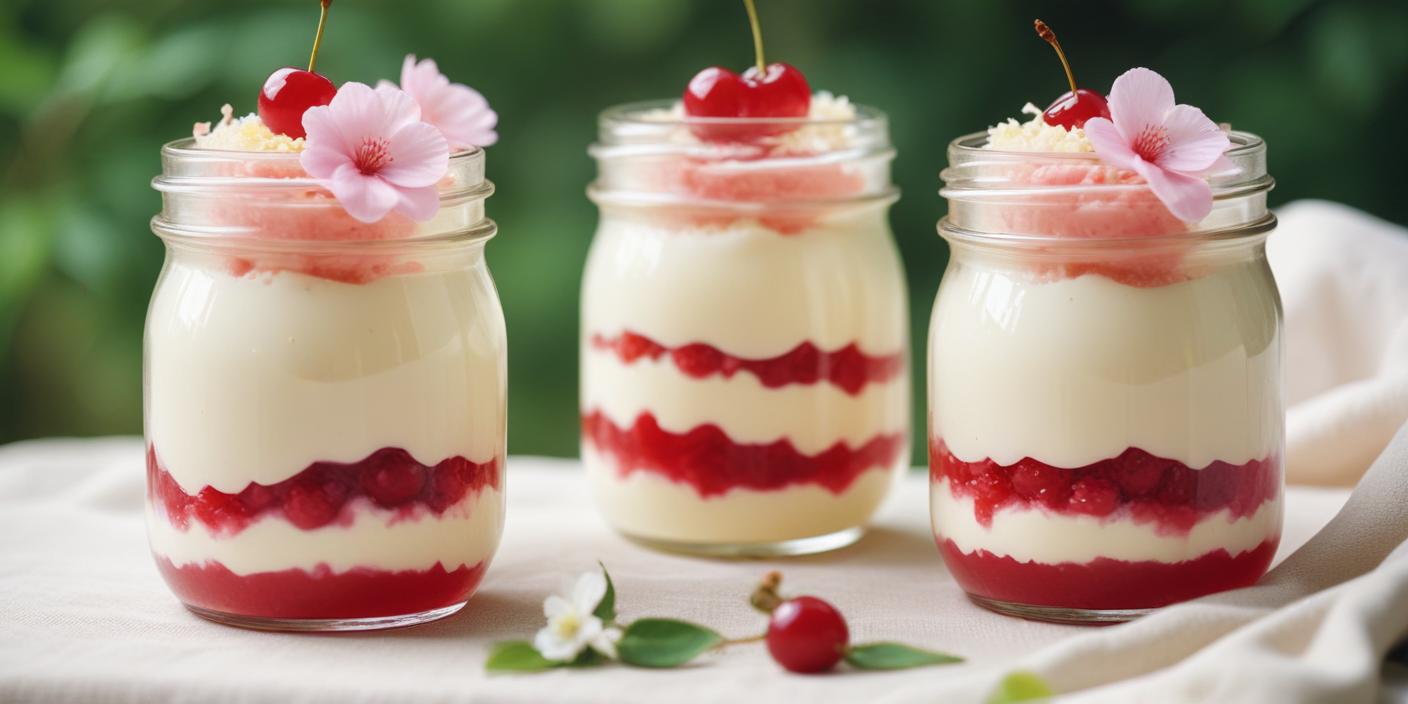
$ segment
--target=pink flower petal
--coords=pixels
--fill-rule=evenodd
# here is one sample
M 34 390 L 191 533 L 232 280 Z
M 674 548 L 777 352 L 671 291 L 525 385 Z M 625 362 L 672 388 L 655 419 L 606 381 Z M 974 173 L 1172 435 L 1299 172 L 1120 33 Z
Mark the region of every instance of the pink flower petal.
M 1208 169 L 1231 145 L 1225 133 L 1199 109 L 1188 105 L 1177 105 L 1171 109 L 1165 117 L 1164 125 L 1169 144 L 1158 160 L 1160 167 L 1184 173 L 1197 173 Z
M 389 145 L 391 162 L 379 172 L 379 176 L 390 184 L 404 188 L 419 188 L 434 185 L 444 176 L 448 168 L 449 148 L 446 140 L 436 128 L 424 122 L 417 122 L 406 126 L 391 135 Z
M 391 134 L 404 127 L 421 121 L 421 108 L 415 99 L 404 91 L 394 86 L 389 84 L 375 88 L 376 95 L 380 98 L 386 121 L 383 134 Z
M 330 106 L 325 105 L 308 108 L 302 116 L 302 124 L 305 130 L 306 149 L 324 148 L 340 152 L 350 153 L 354 145 L 348 140 Z M 328 177 L 330 173 L 326 174 L 313 174 L 319 177 Z
M 325 184 L 352 217 L 364 223 L 378 222 L 399 203 L 400 197 L 396 189 L 375 176 L 369 176 L 361 173 L 355 166 L 349 164 L 339 168 Z
M 300 164 L 307 173 L 315 178 L 324 179 L 331 178 L 337 169 L 345 165 L 353 165 L 352 159 L 348 151 L 340 150 L 319 141 L 316 146 L 311 146 L 305 149 L 300 155 Z
M 1127 143 L 1132 143 L 1147 126 L 1162 126 L 1166 114 L 1175 106 L 1174 93 L 1170 83 L 1159 74 L 1147 68 L 1132 68 L 1114 80 L 1109 97 L 1109 106 L 1112 120 Z
M 1134 170 L 1136 163 L 1143 160 L 1134 152 L 1129 143 L 1110 120 L 1097 117 L 1088 119 L 1084 126 L 1084 132 L 1098 156 L 1107 163 L 1118 168 Z
M 332 118 L 331 122 L 340 132 L 347 147 L 352 148 L 361 143 L 364 138 L 380 136 L 389 133 L 387 111 L 383 104 L 382 96 L 365 84 L 354 82 L 343 83 L 327 107 Z
M 1204 175 L 1213 175 L 1234 174 L 1240 172 L 1241 168 L 1233 161 L 1224 154 L 1219 156 L 1215 162 L 1204 171 Z
M 442 131 L 452 150 L 475 146 L 487 146 L 497 141 L 497 135 L 494 129 L 497 123 L 497 116 L 480 93 L 462 84 L 452 83 L 440 72 L 436 63 L 430 59 L 416 61 L 415 55 L 408 55 L 403 62 L 401 77 L 401 87 L 419 103 L 421 110 L 421 119 Z
M 421 188 L 402 188 L 397 190 L 399 200 L 396 206 L 396 210 L 419 222 L 424 222 L 433 218 L 438 211 L 440 204 L 439 192 L 434 185 Z
M 1211 210 L 1213 200 L 1210 185 L 1203 179 L 1167 170 L 1155 165 L 1141 160 L 1136 165 L 1135 171 L 1147 181 L 1152 191 L 1175 217 L 1186 222 L 1197 222 L 1207 217 Z

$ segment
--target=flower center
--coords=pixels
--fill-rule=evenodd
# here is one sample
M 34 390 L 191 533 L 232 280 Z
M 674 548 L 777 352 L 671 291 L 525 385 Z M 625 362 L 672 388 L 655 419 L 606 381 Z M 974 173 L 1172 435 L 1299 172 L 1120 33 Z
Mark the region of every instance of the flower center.
M 374 175 L 391 163 L 393 159 L 389 151 L 389 143 L 386 139 L 378 137 L 366 137 L 356 149 L 352 161 L 363 175 Z
M 571 614 L 565 614 L 559 617 L 554 625 L 554 629 L 561 638 L 568 639 L 574 638 L 580 627 L 580 621 L 576 613 Z
M 1167 132 L 1162 126 L 1148 125 L 1137 136 L 1133 142 L 1132 147 L 1133 151 L 1146 161 L 1152 163 L 1157 161 L 1170 145 L 1170 140 Z

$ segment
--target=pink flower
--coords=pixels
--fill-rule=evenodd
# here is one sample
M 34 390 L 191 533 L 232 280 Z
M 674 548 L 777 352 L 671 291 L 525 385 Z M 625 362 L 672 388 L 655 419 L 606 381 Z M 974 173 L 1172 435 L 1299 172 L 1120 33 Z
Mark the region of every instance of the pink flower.
M 300 158 L 303 168 L 333 193 L 349 214 L 361 222 L 376 222 L 394 209 L 418 221 L 430 220 L 439 209 L 439 196 L 436 184 L 448 171 L 449 146 L 437 128 L 421 120 L 420 110 L 410 96 L 393 86 L 373 89 L 365 84 L 350 82 L 343 85 L 328 105 L 309 108 L 302 117 L 307 144 Z
M 1152 191 L 1176 217 L 1189 222 L 1200 221 L 1209 214 L 1212 206 L 1212 191 L 1204 177 L 1209 171 L 1230 166 L 1223 153 L 1230 147 L 1230 141 L 1221 129 L 1197 108 L 1175 103 L 1172 86 L 1160 74 L 1146 68 L 1133 68 L 1115 79 L 1109 97 L 1111 119 L 1091 118 L 1084 124 L 1085 133 L 1099 157 L 1113 166 L 1134 171 L 1147 181 Z
M 435 61 L 428 59 L 417 62 L 415 55 L 406 55 L 403 64 L 400 87 L 414 98 L 421 108 L 422 119 L 440 129 L 453 150 L 490 146 L 497 141 L 496 127 L 497 116 L 480 93 L 462 84 L 452 83 L 439 71 Z M 390 86 L 390 82 L 382 81 L 379 86 Z

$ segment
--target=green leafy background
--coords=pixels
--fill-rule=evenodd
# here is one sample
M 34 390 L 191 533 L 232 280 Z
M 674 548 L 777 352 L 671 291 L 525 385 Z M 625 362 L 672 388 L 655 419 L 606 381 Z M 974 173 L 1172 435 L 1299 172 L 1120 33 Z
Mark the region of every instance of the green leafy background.
M 1181 100 L 1268 138 L 1277 202 L 1314 196 L 1346 202 L 1397 222 L 1408 220 L 1408 198 L 1402 197 L 1408 83 L 1408 3 L 1295 0 L 1138 0 L 1123 2 L 1035 3 L 958 0 L 759 0 L 770 57 L 803 67 L 813 84 L 889 111 L 898 152 L 894 178 L 905 194 L 891 214 L 911 289 L 915 359 L 922 359 L 927 314 L 947 253 L 933 227 L 945 208 L 936 191 L 947 140 L 1013 114 L 1028 100 L 1042 104 L 1065 88 L 1053 53 L 1029 28 L 1037 15 L 1056 27 L 1082 81 L 1103 90 L 1127 66 L 1148 65 L 1170 77 Z M 146 224 L 160 202 L 149 186 L 162 142 L 188 133 L 192 122 L 216 118 L 223 101 L 249 112 L 260 83 L 273 67 L 304 62 L 317 14 L 317 0 L 0 0 L 0 398 L 0 441 L 37 436 L 141 432 L 141 319 L 164 252 Z M 596 214 L 582 194 L 595 169 L 584 150 L 594 136 L 596 111 L 612 103 L 676 95 L 694 71 L 710 63 L 746 68 L 752 50 L 741 3 L 716 0 L 336 0 L 319 67 L 336 81 L 394 78 L 405 53 L 435 57 L 449 76 L 483 90 L 501 115 L 501 143 L 490 150 L 489 169 L 499 188 L 488 207 L 502 228 L 488 255 L 507 311 L 511 356 L 510 450 L 517 453 L 575 454 L 577 290 Z M 922 375 L 916 375 L 915 419 L 922 419 Z

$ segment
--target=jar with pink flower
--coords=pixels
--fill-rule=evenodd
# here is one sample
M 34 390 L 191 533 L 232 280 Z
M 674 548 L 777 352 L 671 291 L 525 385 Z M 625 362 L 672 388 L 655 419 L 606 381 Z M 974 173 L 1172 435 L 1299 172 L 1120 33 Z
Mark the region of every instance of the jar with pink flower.
M 295 69 L 277 71 L 261 94 L 260 115 L 226 119 L 162 148 L 163 173 L 153 181 L 164 203 L 151 225 L 168 250 L 149 308 L 145 339 L 145 414 L 148 541 L 160 571 L 179 600 L 199 615 L 236 626 L 290 630 L 341 630 L 402 626 L 442 617 L 461 609 L 477 588 L 499 544 L 504 518 L 506 347 L 503 313 L 484 257 L 484 245 L 497 231 L 483 204 L 494 188 L 485 178 L 485 146 L 493 142 L 495 117 L 478 94 L 441 76 L 434 63 L 407 58 L 400 86 L 348 83 L 325 96 L 306 89 L 322 77 Z
M 1222 129 L 1193 107 L 1176 104 L 1168 82 L 1148 69 L 1134 69 L 1115 81 L 1107 109 L 1073 124 L 1055 124 L 1049 112 L 954 140 L 943 176 L 950 212 L 938 225 L 952 252 L 933 310 L 929 349 L 931 512 L 934 534 L 949 571 L 975 602 L 997 611 L 1037 619 L 1079 622 L 1124 620 L 1164 605 L 1255 582 L 1269 566 L 1281 535 L 1283 426 L 1281 312 L 1263 245 L 1276 220 L 1267 208 L 1266 145 L 1256 135 Z

